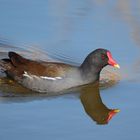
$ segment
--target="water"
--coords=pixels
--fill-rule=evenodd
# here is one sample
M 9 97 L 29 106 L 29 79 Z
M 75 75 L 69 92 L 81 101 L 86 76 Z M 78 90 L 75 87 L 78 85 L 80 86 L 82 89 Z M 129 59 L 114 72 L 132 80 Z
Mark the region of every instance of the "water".
M 34 59 L 52 60 L 63 61 L 71 64 L 78 65 L 82 62 L 88 53 L 97 48 L 106 48 L 110 50 L 121 67 L 120 71 L 107 67 L 102 76 L 103 80 L 102 81 L 100 91 L 95 87 L 89 91 L 90 87 L 87 87 L 87 90 L 81 89 L 83 90 L 76 89 L 63 93 L 63 95 L 52 96 L 41 95 L 30 92 L 13 82 L 6 79 L 1 79 L 0 83 L 0 136 L 2 140 L 17 139 L 54 139 L 70 139 L 75 140 L 79 139 L 83 140 L 100 139 L 125 139 L 129 140 L 134 139 L 139 139 L 140 105 L 139 101 L 140 77 L 139 73 L 140 69 L 139 64 L 140 60 L 139 56 L 140 36 L 140 3 L 138 0 L 134 1 L 120 0 L 116 1 L 100 0 L 87 0 L 89 1 L 79 0 L 76 1 L 72 0 L 53 0 L 27 1 L 19 0 L 21 1 L 14 0 L 10 1 L 6 0 L 0 0 L 0 44 L 1 42 L 0 49 L 1 58 L 6 56 L 8 51 L 16 51 L 27 57 Z M 122 111 L 115 115 L 109 123 L 105 125 L 99 125 L 99 120 L 95 119 L 95 114 L 104 115 L 103 111 L 98 112 L 105 104 L 105 108 L 114 109 L 118 108 Z M 93 112 L 86 112 L 89 106 L 93 107 Z M 94 101 L 92 102 L 86 100 L 88 97 Z M 88 93 L 86 98 L 84 92 Z M 96 101 L 99 106 L 94 105 Z M 119 81 L 119 76 L 121 76 L 121 80 Z

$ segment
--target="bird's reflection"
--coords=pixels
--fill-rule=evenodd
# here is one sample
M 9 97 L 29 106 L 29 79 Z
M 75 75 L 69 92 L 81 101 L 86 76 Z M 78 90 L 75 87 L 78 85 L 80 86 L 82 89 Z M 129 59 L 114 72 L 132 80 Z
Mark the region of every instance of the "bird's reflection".
M 119 109 L 110 109 L 108 108 L 104 105 L 100 96 L 99 89 L 99 85 L 97 82 L 95 85 L 91 84 L 82 88 L 81 92 L 80 99 L 82 103 L 86 113 L 95 121 L 98 123 L 96 124 L 107 124 L 116 113 L 119 112 Z
M 97 84 L 91 84 L 77 88 L 73 90 L 68 92 L 70 95 L 71 91 L 77 98 L 77 93 L 79 90 L 80 94 L 80 99 L 84 108 L 86 113 L 98 124 L 107 124 L 116 113 L 120 111 L 117 109 L 110 109 L 104 105 L 100 96 L 99 83 L 95 83 Z M 14 102 L 27 102 L 35 100 L 39 100 L 46 99 L 53 96 L 54 99 L 54 96 L 52 95 L 62 95 L 60 94 L 41 94 L 33 92 L 25 88 L 24 88 L 15 82 L 8 79 L 4 77 L 0 79 L 0 88 L 2 92 L 0 92 L 0 97 L 9 97 L 7 98 L 0 98 L 0 101 L 7 102 L 9 101 Z M 8 98 L 10 97 L 22 97 L 20 98 Z M 65 95 L 65 93 L 62 94 Z M 68 95 L 67 93 L 66 95 Z M 26 97 L 28 98 L 25 98 Z

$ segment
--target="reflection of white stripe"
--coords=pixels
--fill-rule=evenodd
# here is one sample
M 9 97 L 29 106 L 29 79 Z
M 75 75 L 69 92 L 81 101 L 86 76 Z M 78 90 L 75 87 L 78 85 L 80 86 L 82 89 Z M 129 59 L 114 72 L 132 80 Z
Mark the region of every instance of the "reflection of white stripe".
M 61 77 L 51 77 L 43 76 L 39 76 L 28 74 L 25 70 L 23 76 L 30 78 L 37 77 L 42 79 L 51 80 L 61 80 L 63 78 Z

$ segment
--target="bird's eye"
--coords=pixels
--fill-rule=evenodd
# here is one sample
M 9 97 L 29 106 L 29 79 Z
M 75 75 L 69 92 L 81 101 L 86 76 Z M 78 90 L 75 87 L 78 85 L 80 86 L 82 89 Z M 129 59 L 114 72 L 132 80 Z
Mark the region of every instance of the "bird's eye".
M 105 59 L 105 55 L 103 54 L 101 54 L 102 61 L 103 60 Z

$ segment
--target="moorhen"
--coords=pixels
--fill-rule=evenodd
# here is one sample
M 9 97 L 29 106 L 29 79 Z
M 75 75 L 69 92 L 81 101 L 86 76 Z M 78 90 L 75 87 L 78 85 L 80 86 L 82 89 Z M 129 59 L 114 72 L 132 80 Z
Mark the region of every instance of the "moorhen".
M 96 49 L 87 56 L 84 61 L 80 66 L 74 66 L 67 64 L 55 62 L 51 62 L 37 61 L 27 59 L 14 52 L 9 52 L 8 54 L 9 58 L 7 58 L 0 60 L 0 66 L 2 70 L 6 73 L 6 75 L 19 83 L 25 87 L 38 92 L 59 92 L 63 90 L 78 86 L 83 85 L 94 82 L 99 81 L 100 71 L 101 73 L 102 68 L 108 65 L 119 68 L 119 66 L 116 62 L 112 57 L 111 52 L 105 49 Z

